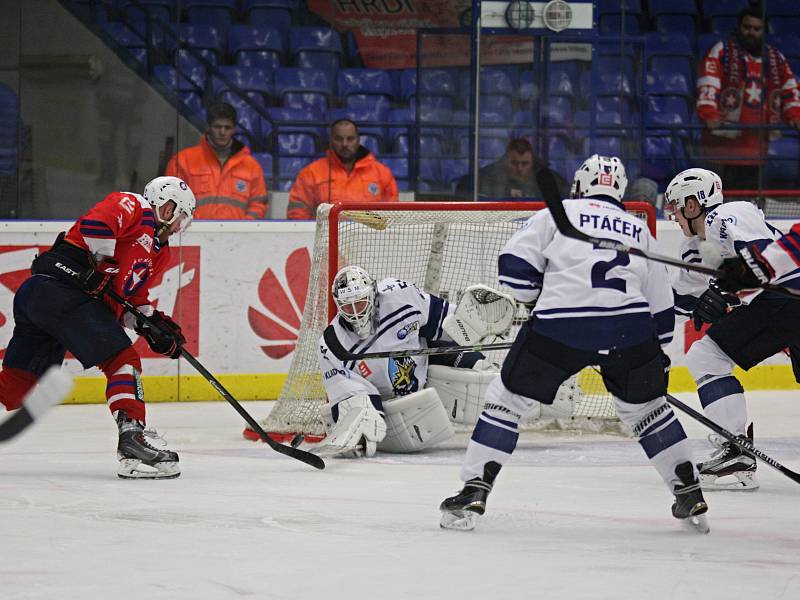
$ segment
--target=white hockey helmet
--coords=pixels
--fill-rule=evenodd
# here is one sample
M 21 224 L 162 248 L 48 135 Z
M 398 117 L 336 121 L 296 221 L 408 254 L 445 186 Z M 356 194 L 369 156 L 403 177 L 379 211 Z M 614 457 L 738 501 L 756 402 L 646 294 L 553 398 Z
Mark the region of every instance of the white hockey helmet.
M 348 266 L 339 270 L 334 279 L 332 286 L 332 293 L 339 315 L 352 326 L 357 335 L 362 339 L 366 339 L 373 331 L 373 320 L 376 303 L 376 292 L 377 286 L 375 281 L 366 270 L 357 266 Z
M 600 196 L 610 196 L 618 202 L 622 201 L 628 182 L 624 166 L 618 157 L 608 157 L 595 154 L 585 160 L 575 173 L 571 193 L 573 198 Z
M 665 199 L 668 204 L 674 205 L 675 209 L 684 209 L 689 198 L 694 198 L 703 208 L 707 210 L 723 203 L 722 184 L 720 176 L 712 171 L 700 168 L 690 168 L 679 173 L 671 180 L 666 189 Z
M 143 196 L 152 207 L 159 225 L 159 232 L 165 228 L 172 234 L 185 230 L 191 222 L 196 203 L 195 197 L 192 191 L 184 181 L 176 177 L 168 176 L 160 176 L 147 183 L 144 190 Z M 175 205 L 172 215 L 168 218 L 162 217 L 162 209 L 169 201 L 173 201 Z

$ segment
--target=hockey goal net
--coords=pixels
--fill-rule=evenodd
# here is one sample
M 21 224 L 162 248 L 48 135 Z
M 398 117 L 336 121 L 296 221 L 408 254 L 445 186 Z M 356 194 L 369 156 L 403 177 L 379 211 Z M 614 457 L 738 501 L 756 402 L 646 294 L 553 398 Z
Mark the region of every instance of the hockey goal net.
M 505 243 L 529 217 L 546 206 L 541 202 L 491 202 L 471 203 L 401 202 L 371 204 L 323 205 L 318 208 L 311 274 L 298 341 L 288 375 L 276 404 L 260 425 L 277 439 L 290 439 L 295 433 L 304 433 L 308 441 L 322 439 L 325 431 L 319 408 L 327 399 L 318 366 L 318 340 L 336 312 L 330 294 L 330 283 L 341 266 L 352 265 L 362 266 L 377 280 L 390 277 L 413 282 L 425 291 L 457 303 L 463 290 L 474 283 L 497 286 L 497 259 Z M 552 409 L 528 417 L 523 424 L 526 429 L 567 428 L 595 431 L 622 431 L 610 396 L 597 372 L 586 369 L 563 385 Z M 625 208 L 647 222 L 655 236 L 655 211 L 648 203 L 630 202 Z M 495 351 L 490 357 L 500 363 L 506 351 Z

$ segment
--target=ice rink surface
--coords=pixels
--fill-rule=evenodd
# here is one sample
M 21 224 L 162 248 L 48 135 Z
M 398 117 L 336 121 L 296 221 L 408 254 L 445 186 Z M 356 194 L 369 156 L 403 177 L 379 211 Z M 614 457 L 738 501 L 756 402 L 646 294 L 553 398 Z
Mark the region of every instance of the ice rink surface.
M 240 437 L 243 423 L 229 405 L 222 403 L 150 404 L 149 419 L 180 454 L 183 473 L 179 480 L 126 481 L 116 478 L 116 429 L 104 405 L 58 407 L 22 437 L 0 447 L 0 599 L 38 599 L 312 599 L 489 599 L 759 599 L 800 599 L 800 486 L 762 464 L 758 472 L 763 487 L 755 492 L 708 492 L 710 535 L 703 536 L 683 529 L 670 515 L 671 496 L 635 441 L 611 436 L 524 435 L 510 465 L 500 474 L 485 516 L 472 533 L 440 530 L 437 504 L 460 488 L 458 474 L 466 436 L 444 449 L 417 456 L 383 456 L 361 461 L 329 460 L 326 471 L 317 471 Z M 794 470 L 800 470 L 800 392 L 763 392 L 748 394 L 759 447 Z M 706 431 L 687 417 L 681 417 L 699 458 L 707 453 Z M 270 403 L 244 403 L 249 412 L 262 418 Z M 698 407 L 691 393 L 680 397 Z

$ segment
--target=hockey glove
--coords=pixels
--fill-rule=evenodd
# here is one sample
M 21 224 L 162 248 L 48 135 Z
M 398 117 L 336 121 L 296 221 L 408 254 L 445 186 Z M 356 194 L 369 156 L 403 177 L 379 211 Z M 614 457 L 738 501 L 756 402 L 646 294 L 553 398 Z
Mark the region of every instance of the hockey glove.
M 774 270 L 756 247 L 749 248 L 745 247 L 739 251 L 739 257 L 727 259 L 723 262 L 720 268 L 724 275 L 717 280 L 717 284 L 723 291 L 734 293 L 740 290 L 756 288 L 768 283 L 774 276 Z
M 106 289 L 112 282 L 114 278 L 119 272 L 119 263 L 112 257 L 108 257 L 102 259 L 94 268 L 81 273 L 78 279 L 80 286 L 88 293 L 93 296 L 101 296 Z
M 147 323 L 139 321 L 134 329 L 140 335 L 145 338 L 151 349 L 155 352 L 170 358 L 175 359 L 180 356 L 182 346 L 186 341 L 178 324 L 168 316 L 161 311 L 155 310 L 149 318 L 150 323 L 154 326 L 152 327 Z
M 723 294 L 716 285 L 712 283 L 706 291 L 701 295 L 695 308 L 692 314 L 692 318 L 695 330 L 700 331 L 704 323 L 715 323 L 726 314 L 728 307 L 730 303 L 738 303 L 738 299 L 727 294 Z

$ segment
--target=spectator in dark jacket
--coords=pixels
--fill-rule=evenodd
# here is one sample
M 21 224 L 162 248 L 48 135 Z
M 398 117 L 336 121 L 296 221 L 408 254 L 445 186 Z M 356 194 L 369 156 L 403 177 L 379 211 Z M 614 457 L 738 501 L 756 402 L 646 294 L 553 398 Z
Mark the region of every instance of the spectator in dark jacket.
M 478 175 L 478 199 L 483 200 L 518 199 L 541 200 L 543 196 L 536 179 L 538 171 L 545 169 L 550 170 L 555 178 L 562 198 L 569 197 L 570 186 L 562 175 L 552 170 L 535 156 L 531 143 L 522 137 L 509 140 L 505 155 L 499 160 L 480 169 Z M 471 198 L 471 182 L 468 175 L 459 180 L 456 189 L 456 195 L 460 198 Z

